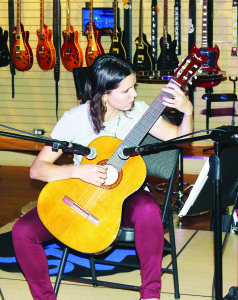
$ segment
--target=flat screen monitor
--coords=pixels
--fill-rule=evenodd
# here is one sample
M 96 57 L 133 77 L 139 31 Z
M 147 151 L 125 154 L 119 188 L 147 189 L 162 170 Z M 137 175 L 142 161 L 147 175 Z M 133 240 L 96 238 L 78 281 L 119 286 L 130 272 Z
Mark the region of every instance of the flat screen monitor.
M 96 7 L 98 8 L 93 8 L 93 21 L 97 29 L 101 30 L 101 35 L 110 35 L 113 29 L 113 19 L 114 21 L 113 12 L 113 8 L 107 8 L 109 7 L 100 8 Z M 82 27 L 83 35 L 85 35 L 86 28 L 89 26 L 89 8 L 82 8 Z M 119 8 L 118 11 L 118 16 L 117 20 L 119 20 Z M 119 27 L 119 22 L 118 25 Z

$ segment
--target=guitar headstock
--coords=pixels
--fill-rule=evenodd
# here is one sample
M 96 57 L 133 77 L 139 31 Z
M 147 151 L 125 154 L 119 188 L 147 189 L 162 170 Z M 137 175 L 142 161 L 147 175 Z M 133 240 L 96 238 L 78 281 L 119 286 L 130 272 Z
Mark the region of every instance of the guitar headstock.
M 207 59 L 209 59 L 207 57 L 202 55 L 198 52 L 190 52 L 185 58 L 176 70 L 171 80 L 174 81 L 181 86 L 188 82 L 196 73 Z

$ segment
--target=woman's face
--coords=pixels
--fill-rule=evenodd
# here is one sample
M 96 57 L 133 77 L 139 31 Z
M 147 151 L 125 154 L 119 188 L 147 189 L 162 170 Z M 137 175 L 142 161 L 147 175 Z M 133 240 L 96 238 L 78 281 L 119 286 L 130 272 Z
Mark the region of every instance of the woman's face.
M 136 79 L 136 74 L 130 74 L 130 75 L 124 78 L 121 82 L 118 87 L 110 92 L 110 94 L 106 94 L 103 96 L 103 100 L 106 104 L 107 110 L 107 112 L 114 111 L 126 111 L 130 110 L 134 102 L 135 98 L 137 95 L 137 93 L 135 89 Z

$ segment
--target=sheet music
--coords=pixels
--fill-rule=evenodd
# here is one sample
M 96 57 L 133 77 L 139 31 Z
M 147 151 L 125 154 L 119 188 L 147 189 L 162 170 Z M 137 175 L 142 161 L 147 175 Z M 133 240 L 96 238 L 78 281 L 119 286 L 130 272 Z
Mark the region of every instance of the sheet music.
M 210 166 L 209 162 L 209 158 L 208 158 L 205 163 L 194 185 L 183 207 L 178 216 L 181 217 L 187 215 L 188 212 L 191 206 L 193 205 L 197 198 L 205 183 L 208 178 L 208 174 Z

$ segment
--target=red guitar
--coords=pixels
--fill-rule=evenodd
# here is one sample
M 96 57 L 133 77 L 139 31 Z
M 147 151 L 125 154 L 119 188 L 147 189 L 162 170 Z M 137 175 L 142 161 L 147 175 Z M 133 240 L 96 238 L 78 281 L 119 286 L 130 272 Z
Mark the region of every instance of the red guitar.
M 64 42 L 61 48 L 61 59 L 65 69 L 71 72 L 73 71 L 73 68 L 80 67 L 82 67 L 83 63 L 83 53 L 81 48 L 78 42 L 78 31 L 74 31 L 73 26 L 70 25 L 70 0 L 67 0 L 66 17 L 66 29 L 62 33 L 64 41 Z
M 91 66 L 96 57 L 104 53 L 104 50 L 102 46 L 100 41 L 101 39 L 101 31 L 96 29 L 96 27 L 93 21 L 93 0 L 90 0 L 89 3 L 89 25 L 86 30 L 86 35 L 88 42 L 86 49 L 85 55 L 86 61 L 87 66 Z
M 33 55 L 32 50 L 29 44 L 28 45 L 29 35 L 29 31 L 24 31 L 24 27 L 21 22 L 21 0 L 17 0 L 17 24 L 14 28 L 13 31 L 14 40 L 15 40 L 12 51 L 12 61 L 16 69 L 20 71 L 25 71 L 30 70 L 33 64 Z
M 56 54 L 54 46 L 51 40 L 52 35 L 52 31 L 51 29 L 47 29 L 47 27 L 44 23 L 44 0 L 41 0 L 40 5 L 40 29 L 37 30 L 38 42 L 38 44 L 36 50 L 36 55 L 38 64 L 41 69 L 46 70 L 50 70 L 54 68 L 56 61 Z
M 221 82 L 222 78 L 222 76 L 220 76 L 221 80 L 219 80 L 219 76 L 217 76 L 218 80 L 213 80 L 214 77 L 211 75 L 217 75 L 222 70 L 218 67 L 217 63 L 219 56 L 219 49 L 217 45 L 214 46 L 214 48 L 209 48 L 208 45 L 208 27 L 207 29 L 208 21 L 208 17 L 207 4 L 208 0 L 203 0 L 203 8 L 202 29 L 202 47 L 198 49 L 194 43 L 191 49 L 192 52 L 199 52 L 204 56 L 206 56 L 208 60 L 203 65 L 201 69 L 202 71 L 201 79 L 200 80 L 198 75 L 198 79 L 192 81 L 195 86 L 200 87 L 212 87 L 217 85 Z M 213 79 L 209 79 L 210 76 Z

